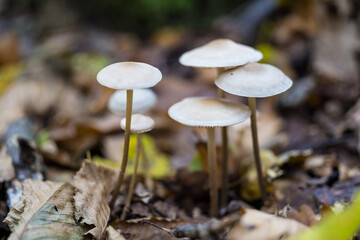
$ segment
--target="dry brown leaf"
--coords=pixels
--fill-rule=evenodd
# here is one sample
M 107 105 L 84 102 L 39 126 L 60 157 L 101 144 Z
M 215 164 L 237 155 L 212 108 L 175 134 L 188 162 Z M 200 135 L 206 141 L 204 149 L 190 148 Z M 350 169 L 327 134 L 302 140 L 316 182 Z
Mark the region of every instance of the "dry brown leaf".
M 68 183 L 63 183 L 45 182 L 28 179 L 23 182 L 23 192 L 21 198 L 13 207 L 4 221 L 8 224 L 12 232 L 9 238 L 10 240 L 21 239 L 39 239 L 44 237 L 58 239 L 69 239 L 70 235 L 74 239 L 82 239 L 86 228 L 76 223 L 73 216 L 74 206 L 73 196 L 74 192 L 73 186 Z
M 6 181 L 13 179 L 15 176 L 15 171 L 14 167 L 12 163 L 11 157 L 6 153 L 6 149 L 7 148 L 3 147 L 0 152 L 0 167 L 1 165 L 0 172 L 0 183 Z
M 229 233 L 228 238 L 230 240 L 239 240 L 243 239 L 250 240 L 276 240 L 295 235 L 296 234 L 306 229 L 306 226 L 296 221 L 291 219 L 287 219 L 268 214 L 257 210 L 247 209 L 246 212 L 240 220 L 238 224 L 235 225 Z
M 318 221 L 315 214 L 314 213 L 310 206 L 303 204 L 305 205 L 301 205 L 300 210 L 301 211 L 297 211 L 297 210 L 292 208 L 289 212 L 288 215 L 288 217 L 302 223 L 307 226 L 311 226 L 315 225 Z
M 317 18 L 318 23 L 321 27 L 318 32 L 317 37 L 314 42 L 313 65 L 314 71 L 322 77 L 321 80 L 337 82 L 344 81 L 350 81 L 351 83 L 355 83 L 359 80 L 357 58 L 355 53 L 359 48 L 359 38 L 358 27 L 354 21 L 348 21 L 349 16 L 344 17 L 340 17 L 340 14 L 335 17 L 328 10 L 328 6 L 325 1 L 318 1 L 316 5 L 317 9 Z M 341 3 L 351 8 L 350 1 L 334 1 L 334 11 L 340 11 L 345 7 L 341 7 Z M 342 13 L 345 15 L 351 15 L 349 14 Z
M 2 135 L 6 129 L 7 125 L 17 119 L 29 113 L 33 113 L 39 115 L 45 114 L 48 111 L 55 110 L 52 119 L 52 123 L 61 124 L 65 123 L 71 119 L 77 118 L 87 112 L 87 106 L 84 101 L 84 98 L 80 95 L 78 91 L 65 83 L 57 79 L 49 80 L 50 79 L 36 80 L 27 79 L 27 81 L 23 81 L 19 80 L 13 83 L 0 98 L 0 110 L 2 117 L 0 120 L 0 135 Z
M 106 236 L 108 236 L 108 240 L 125 240 L 125 238 L 111 226 L 108 226 L 106 230 L 108 235 Z
M 110 209 L 108 205 L 108 197 L 113 187 L 116 174 L 116 172 L 108 168 L 96 165 L 89 160 L 84 160 L 81 168 L 74 177 L 73 184 L 75 188 L 75 218 L 81 223 L 89 225 L 93 225 L 96 227 L 87 232 L 100 239 L 107 225 L 110 214 Z

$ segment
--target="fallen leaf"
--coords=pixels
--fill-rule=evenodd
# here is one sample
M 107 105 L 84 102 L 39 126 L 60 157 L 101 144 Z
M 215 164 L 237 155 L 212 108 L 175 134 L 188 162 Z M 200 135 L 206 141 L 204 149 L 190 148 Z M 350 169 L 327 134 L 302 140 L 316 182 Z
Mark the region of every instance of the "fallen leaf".
M 247 169 L 248 169 L 244 175 L 244 181 L 241 188 L 241 196 L 245 199 L 250 201 L 255 200 L 260 198 L 260 190 L 259 190 L 257 174 L 254 158 L 255 157 L 251 156 L 242 161 L 243 168 L 247 162 L 248 166 Z M 282 164 L 280 158 L 275 155 L 271 150 L 260 150 L 260 154 L 262 165 L 263 176 L 270 180 L 278 177 L 282 175 L 283 171 L 278 167 Z
M 12 208 L 4 221 L 8 224 L 12 232 L 9 238 L 10 240 L 21 239 L 38 239 L 46 237 L 46 238 L 63 239 L 83 239 L 83 236 L 88 227 L 82 226 L 75 222 L 73 214 L 74 214 L 74 203 L 73 198 L 74 190 L 72 185 L 68 183 L 63 183 L 45 182 L 28 179 L 23 182 L 23 192 L 20 199 Z
M 167 155 L 163 153 L 158 150 L 154 139 L 151 135 L 147 134 L 142 134 L 143 153 L 140 159 L 140 166 L 143 166 L 143 156 L 145 153 L 149 161 L 150 173 L 152 177 L 158 179 L 162 177 L 167 176 L 172 173 L 172 169 Z M 123 148 L 123 138 L 117 137 L 109 137 L 105 139 L 104 143 L 108 159 L 105 159 L 95 156 L 94 161 L 99 164 L 105 166 L 109 167 L 116 170 L 120 169 L 121 164 L 119 161 L 122 155 L 122 151 L 118 150 Z M 135 157 L 136 153 L 136 143 L 137 139 L 135 134 L 130 136 L 129 158 L 126 170 L 126 174 L 132 174 L 134 170 Z M 138 174 L 144 173 L 144 168 L 140 167 L 138 170 Z
M 97 166 L 89 160 L 84 160 L 81 168 L 74 177 L 73 183 L 75 191 L 74 200 L 75 198 L 75 217 L 78 222 L 88 225 L 94 225 L 95 227 L 88 231 L 87 234 L 89 233 L 95 237 L 100 239 L 107 225 L 110 214 L 110 209 L 108 205 L 108 199 L 110 192 L 113 188 L 116 176 L 116 172 L 108 168 Z
M 6 153 L 6 148 L 4 147 L 2 147 L 0 153 L 0 167 L 1 165 L 0 172 L 0 183 L 5 182 L 3 181 L 8 181 L 14 178 L 15 176 L 15 171 L 14 167 L 12 163 L 11 157 Z
M 251 240 L 277 240 L 286 237 L 292 236 L 306 229 L 306 226 L 296 221 L 291 219 L 287 219 L 268 214 L 257 210 L 247 209 L 246 212 L 240 220 L 231 230 L 228 235 L 228 240 L 238 240 L 242 239 Z M 317 239 L 315 238 L 308 238 L 311 239 Z
M 11 31 L 7 32 L 2 32 L 0 36 L 0 64 L 12 63 L 17 61 L 18 59 L 19 61 L 20 51 L 19 40 L 17 34 L 14 32 Z
M 106 230 L 108 238 L 108 240 L 125 240 L 125 238 L 111 226 L 108 226 Z
M 300 212 L 293 208 L 292 207 L 288 214 L 288 217 L 292 219 L 296 220 L 301 223 L 302 223 L 307 226 L 311 226 L 315 225 L 318 221 L 318 220 L 315 214 L 311 208 L 311 207 L 305 204 L 304 204 L 300 206 Z

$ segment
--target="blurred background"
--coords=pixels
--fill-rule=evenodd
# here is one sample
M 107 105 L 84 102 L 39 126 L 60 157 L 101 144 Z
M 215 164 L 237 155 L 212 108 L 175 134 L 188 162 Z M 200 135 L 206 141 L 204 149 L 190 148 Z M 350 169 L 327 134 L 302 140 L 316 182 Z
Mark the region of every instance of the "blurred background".
M 149 114 L 155 119 L 156 127 L 146 138 L 146 146 L 150 152 L 153 177 L 158 178 L 171 175 L 179 168 L 186 167 L 192 170 L 201 170 L 206 162 L 206 136 L 203 131 L 181 126 L 167 117 L 167 109 L 176 102 L 188 96 L 216 96 L 216 88 L 213 82 L 217 72 L 211 69 L 198 69 L 181 66 L 177 59 L 183 53 L 217 38 L 229 38 L 237 42 L 249 45 L 261 51 L 265 57 L 261 62 L 275 65 L 287 74 L 294 82 L 293 87 L 284 94 L 259 101 L 259 134 L 265 170 L 269 170 L 269 178 L 285 174 L 279 170 L 285 164 L 312 159 L 311 164 L 302 167 L 311 172 L 306 176 L 301 175 L 297 180 L 312 177 L 340 180 L 350 179 L 359 173 L 359 137 L 360 115 L 359 89 L 360 39 L 360 2 L 356 0 L 186 0 L 147 0 L 127 1 L 123 0 L 83 1 L 57 0 L 0 0 L 0 135 L 5 143 L 12 131 L 24 133 L 24 128 L 29 134 L 23 137 L 36 145 L 31 145 L 45 162 L 46 167 L 41 169 L 47 179 L 59 181 L 69 179 L 77 169 L 88 151 L 94 160 L 109 166 L 119 167 L 123 133 L 119 127 L 120 117 L 110 113 L 107 109 L 107 102 L 113 91 L 100 86 L 96 81 L 97 72 L 110 63 L 122 61 L 138 61 L 148 63 L 160 69 L 164 78 L 154 89 L 158 96 L 158 104 Z M 254 199 L 252 183 L 247 188 L 246 182 L 255 181 L 254 171 L 251 165 L 251 137 L 248 125 L 236 125 L 230 129 L 230 156 L 233 182 L 241 175 L 246 176 L 232 186 L 242 185 L 240 197 L 250 201 Z M 298 206 L 295 192 L 292 199 L 282 199 Z M 313 207 L 316 203 L 311 199 L 300 199 Z M 228 97 L 245 103 L 246 99 L 228 95 Z M 33 163 L 19 162 L 19 167 Z

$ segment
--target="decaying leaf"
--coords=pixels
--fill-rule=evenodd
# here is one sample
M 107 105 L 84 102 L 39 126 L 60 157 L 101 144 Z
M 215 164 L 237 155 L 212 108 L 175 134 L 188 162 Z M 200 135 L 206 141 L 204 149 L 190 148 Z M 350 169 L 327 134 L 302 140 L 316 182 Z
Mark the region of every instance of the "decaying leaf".
M 71 184 L 67 183 L 63 183 L 45 182 L 28 179 L 23 182 L 23 193 L 21 198 L 13 207 L 4 221 L 8 224 L 12 232 L 9 238 L 10 240 L 21 239 L 39 239 L 43 238 L 64 239 L 83 239 L 84 234 L 88 228 L 75 222 L 73 215 L 74 207 L 74 203 L 73 198 L 74 190 Z
M 159 151 L 156 146 L 154 138 L 147 134 L 143 134 L 142 139 L 142 143 L 144 148 L 144 152 L 149 160 L 150 173 L 153 178 L 160 178 L 171 174 L 172 170 L 169 160 L 167 155 Z M 111 161 L 114 160 L 118 160 L 123 155 L 119 150 L 123 145 L 123 138 L 112 137 L 106 139 L 105 143 L 106 152 L 108 155 L 107 157 L 113 160 L 104 159 L 99 157 L 95 157 L 94 160 L 97 164 L 109 167 L 115 170 L 120 169 L 121 164 L 117 161 Z M 135 160 L 136 136 L 132 135 L 130 138 L 129 155 L 129 159 L 126 170 L 126 174 L 133 174 Z M 139 168 L 138 173 L 144 173 L 144 168 Z M 143 166 L 143 157 L 140 157 L 140 166 Z
M 106 230 L 108 238 L 108 240 L 124 240 L 126 239 L 111 226 L 108 226 Z
M 6 181 L 13 179 L 15 176 L 15 171 L 14 167 L 12 163 L 11 157 L 6 153 L 6 149 L 4 146 L 0 151 L 0 167 L 1 165 L 0 172 L 0 183 Z
M 247 209 L 246 212 L 240 220 L 232 229 L 229 233 L 228 238 L 230 240 L 239 240 L 243 239 L 250 240 L 278 240 L 287 237 L 292 236 L 306 229 L 306 226 L 296 221 L 291 219 L 287 219 L 268 214 L 257 210 Z
M 11 229 L 12 233 L 9 239 L 38 239 L 43 237 L 57 239 L 81 239 L 88 234 L 100 239 L 106 227 L 110 212 L 108 205 L 108 196 L 112 188 L 114 179 L 116 176 L 113 171 L 96 165 L 89 160 L 85 160 L 82 167 L 78 172 L 74 178 L 73 183 L 57 183 L 48 181 L 44 182 L 30 179 L 25 180 L 23 184 L 23 192 L 21 198 L 12 208 L 5 220 Z
M 245 178 L 244 182 L 241 189 L 241 196 L 248 200 L 254 200 L 260 198 L 260 193 L 259 188 L 257 182 L 257 174 L 254 162 L 253 155 L 243 161 L 245 164 L 245 160 L 249 164 L 247 172 L 244 174 Z M 262 167 L 264 178 L 265 176 L 269 179 L 273 179 L 282 175 L 283 171 L 279 169 L 281 162 L 280 158 L 275 155 L 272 151 L 268 150 L 261 150 L 260 154 L 262 161 Z
M 310 206 L 304 204 L 300 206 L 300 212 L 293 208 L 292 207 L 288 214 L 288 217 L 302 223 L 307 226 L 311 226 L 315 225 L 318 221 L 318 220 L 316 217 L 316 216 Z
M 110 214 L 110 209 L 108 205 L 108 197 L 114 185 L 114 181 L 117 174 L 113 170 L 93 164 L 90 160 L 84 160 L 81 168 L 74 177 L 73 183 L 75 191 L 75 219 L 81 223 L 89 225 L 93 225 L 96 226 L 86 233 L 89 233 L 97 238 L 100 238 L 106 227 Z

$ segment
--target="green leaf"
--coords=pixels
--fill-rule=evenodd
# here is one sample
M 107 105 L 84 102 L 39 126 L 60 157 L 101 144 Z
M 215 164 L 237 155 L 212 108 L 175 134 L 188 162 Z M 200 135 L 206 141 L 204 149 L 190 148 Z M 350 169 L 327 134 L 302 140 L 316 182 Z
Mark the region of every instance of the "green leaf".
M 329 214 L 318 224 L 306 231 L 305 231 L 294 237 L 287 240 L 331 240 L 349 240 L 356 232 L 359 228 L 360 224 L 360 193 L 357 193 L 352 204 L 346 209 L 342 212 L 338 214 Z

